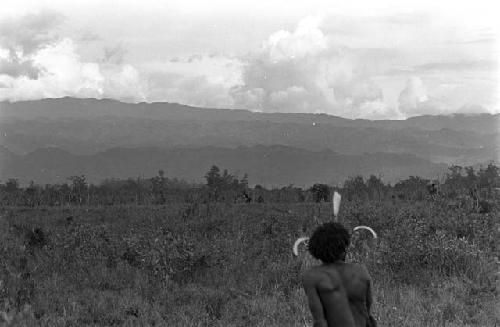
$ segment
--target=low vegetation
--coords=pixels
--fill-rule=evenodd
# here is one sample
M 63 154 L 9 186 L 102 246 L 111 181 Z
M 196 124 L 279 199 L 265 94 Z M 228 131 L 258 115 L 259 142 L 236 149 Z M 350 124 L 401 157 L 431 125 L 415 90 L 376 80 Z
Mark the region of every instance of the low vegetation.
M 298 201 L 269 201 L 271 193 L 262 192 L 264 201 L 224 201 L 221 193 L 204 201 L 166 201 L 162 204 L 80 205 L 67 203 L 63 205 L 3 206 L 0 213 L 0 326 L 309 326 L 311 321 L 300 282 L 300 273 L 315 261 L 305 254 L 296 259 L 291 252 L 291 246 L 297 237 L 310 234 L 317 225 L 331 219 L 331 203 L 326 202 L 310 188 L 311 196 Z M 447 179 L 435 193 L 415 178 L 392 188 L 362 180 L 364 187 L 378 185 L 378 192 L 355 190 L 361 186 L 359 178 L 347 181 L 342 190 L 344 197 L 339 216 L 343 223 L 351 228 L 357 225 L 369 225 L 379 233 L 379 240 L 375 242 L 362 232 L 354 235 L 349 260 L 366 264 L 374 279 L 374 312 L 380 326 L 495 326 L 500 324 L 500 208 L 495 189 L 498 185 L 498 174 L 488 189 L 478 179 L 467 185 L 466 174 L 451 175 Z M 241 187 L 246 181 L 233 178 L 230 182 Z M 323 187 L 315 186 L 318 191 L 327 192 Z M 423 187 L 420 195 L 415 183 Z M 485 200 L 489 207 L 477 205 Z M 244 189 L 251 195 L 256 189 Z

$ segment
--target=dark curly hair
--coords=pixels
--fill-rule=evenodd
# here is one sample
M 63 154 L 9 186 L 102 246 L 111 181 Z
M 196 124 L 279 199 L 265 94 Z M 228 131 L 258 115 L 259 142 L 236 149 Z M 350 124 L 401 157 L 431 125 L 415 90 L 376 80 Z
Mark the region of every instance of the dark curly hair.
M 318 227 L 311 236 L 308 242 L 308 249 L 312 256 L 320 260 L 324 263 L 332 263 L 338 260 L 344 260 L 345 258 L 346 250 L 350 243 L 350 235 L 344 226 L 338 223 L 333 222 L 329 222 Z

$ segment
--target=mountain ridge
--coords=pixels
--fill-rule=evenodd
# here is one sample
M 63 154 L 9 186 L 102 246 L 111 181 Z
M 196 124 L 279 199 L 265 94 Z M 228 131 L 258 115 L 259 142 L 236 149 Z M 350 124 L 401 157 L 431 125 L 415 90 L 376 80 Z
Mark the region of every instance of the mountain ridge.
M 410 117 L 404 120 L 384 120 L 350 119 L 326 114 L 302 113 L 283 113 L 257 112 L 241 109 L 222 109 L 194 107 L 175 103 L 162 102 L 144 103 L 127 103 L 111 99 L 101 99 L 65 97 L 61 98 L 50 98 L 38 100 L 11 102 L 0 102 L 0 116 L 7 118 L 14 118 L 31 119 L 39 117 L 59 119 L 69 117 L 92 118 L 107 116 L 149 118 L 175 120 L 188 120 L 235 121 L 260 120 L 278 122 L 293 122 L 307 124 L 322 123 L 340 127 L 372 127 L 388 129 L 406 128 L 411 126 L 426 129 L 434 129 L 447 128 L 488 133 L 497 132 L 500 125 L 500 114 L 491 114 L 485 113 L 474 115 L 457 113 L 449 116 L 441 115 L 432 116 L 428 115 Z M 429 128 L 429 120 L 435 125 Z M 478 128 L 480 124 L 482 128 Z

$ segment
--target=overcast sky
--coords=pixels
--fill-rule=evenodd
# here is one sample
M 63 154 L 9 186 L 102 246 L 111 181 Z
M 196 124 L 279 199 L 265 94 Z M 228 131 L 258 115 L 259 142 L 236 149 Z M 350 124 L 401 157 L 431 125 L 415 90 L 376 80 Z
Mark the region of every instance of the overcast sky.
M 0 99 L 13 101 L 64 96 L 110 98 L 132 102 L 166 101 L 205 107 L 238 108 L 269 112 L 324 112 L 349 118 L 398 119 L 421 114 L 436 114 L 458 112 L 499 112 L 499 39 L 498 10 L 491 1 L 440 1 L 439 6 L 429 1 L 364 1 L 165 1 L 41 1 L 3 0 L 0 15 Z

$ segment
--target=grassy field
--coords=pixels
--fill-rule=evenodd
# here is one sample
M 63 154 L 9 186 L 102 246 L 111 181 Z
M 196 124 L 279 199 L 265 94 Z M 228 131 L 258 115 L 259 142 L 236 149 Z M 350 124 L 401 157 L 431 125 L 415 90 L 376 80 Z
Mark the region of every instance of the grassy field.
M 317 225 L 330 219 L 330 204 L 303 203 L 299 204 L 250 204 L 228 205 L 222 204 L 150 206 L 48 208 L 2 208 L 0 214 L 0 326 L 307 326 L 311 322 L 304 295 L 300 287 L 300 273 L 314 261 L 305 254 L 297 258 L 292 255 L 291 246 L 297 237 L 309 234 Z M 364 203 L 344 202 L 340 214 L 348 228 L 365 223 L 378 231 L 380 239 L 375 243 L 363 239 L 364 234 L 354 236 L 350 259 L 366 264 L 374 280 L 374 312 L 380 326 L 500 326 L 500 293 L 498 257 L 500 253 L 500 214 L 499 210 L 484 214 L 469 213 L 466 209 L 449 208 L 443 203 L 432 202 L 408 203 Z

